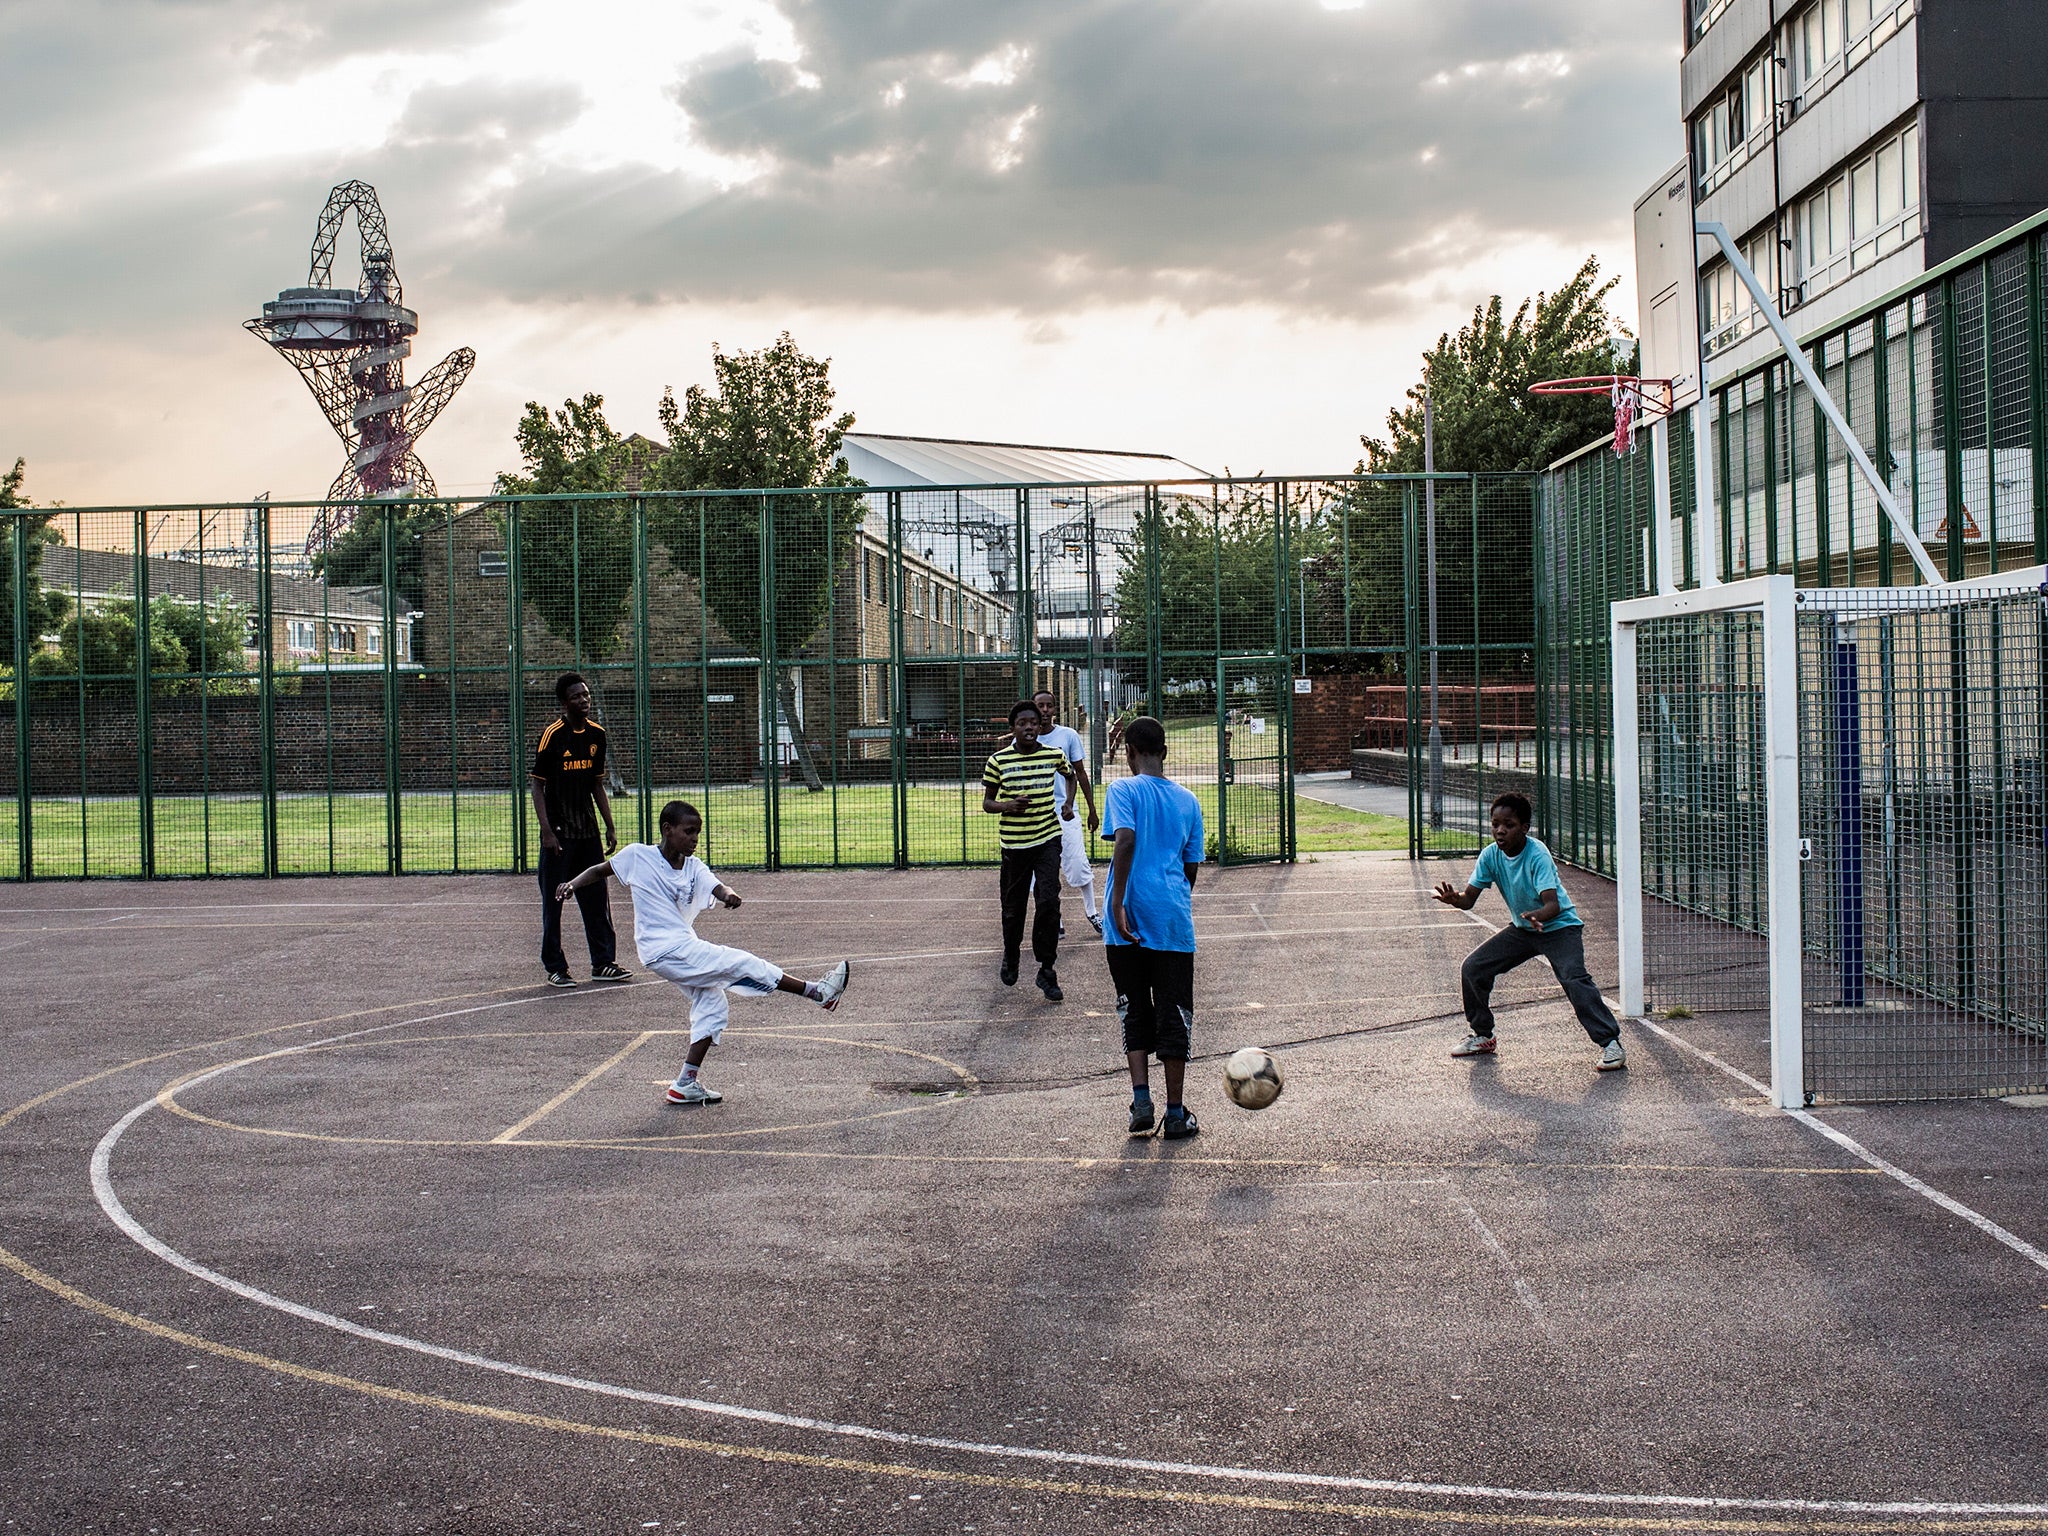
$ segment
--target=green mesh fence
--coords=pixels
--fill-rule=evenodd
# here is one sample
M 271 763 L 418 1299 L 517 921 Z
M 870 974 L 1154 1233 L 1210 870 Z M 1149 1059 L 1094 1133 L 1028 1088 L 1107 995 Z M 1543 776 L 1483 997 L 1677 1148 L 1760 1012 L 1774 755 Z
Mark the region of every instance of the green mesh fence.
M 1231 862 L 1292 858 L 1299 844 L 1298 772 L 1381 780 L 1393 812 L 1416 807 L 1413 851 L 1465 851 L 1485 835 L 1478 804 L 1533 774 L 1537 755 L 1531 477 L 1419 477 L 540 497 L 368 504 L 328 519 L 313 505 L 192 506 L 6 513 L 0 730 L 0 872 L 15 878 L 506 871 L 534 868 L 540 849 L 527 772 L 564 671 L 586 678 L 608 741 L 607 792 L 622 837 L 649 837 L 666 799 L 689 798 L 705 812 L 707 855 L 746 868 L 993 863 L 997 828 L 981 811 L 980 766 L 1006 735 L 1009 704 L 1043 687 L 1084 739 L 1097 783 L 1122 773 L 1121 721 L 1149 711 L 1170 725 L 1172 771 L 1204 798 L 1214 857 Z
M 1986 576 L 2048 563 L 2048 365 L 2044 365 L 2043 263 L 2048 259 L 2048 215 L 2043 214 L 1803 341 L 1811 362 L 1946 580 Z M 1782 355 L 1760 363 L 1709 392 L 1698 442 L 1691 411 L 1671 421 L 1665 444 L 1672 494 L 1669 534 L 1673 576 L 1681 588 L 1763 574 L 1792 574 L 1804 588 L 1916 584 L 1916 570 L 1840 441 Z M 1541 476 L 1536 522 L 1540 727 L 1540 822 L 1557 852 L 1587 867 L 1613 872 L 1608 605 L 1654 590 L 1654 435 L 1644 431 L 1625 458 L 1594 444 Z M 1714 497 L 1707 507 L 1696 506 L 1696 456 L 1704 451 Z

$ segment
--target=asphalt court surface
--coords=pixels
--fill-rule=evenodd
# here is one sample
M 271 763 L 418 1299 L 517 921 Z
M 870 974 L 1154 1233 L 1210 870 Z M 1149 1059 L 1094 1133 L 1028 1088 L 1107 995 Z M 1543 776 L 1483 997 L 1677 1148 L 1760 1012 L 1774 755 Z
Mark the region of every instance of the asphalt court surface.
M 1062 1006 L 997 984 L 993 871 L 733 876 L 748 904 L 702 926 L 808 976 L 850 955 L 854 985 L 834 1015 L 788 996 L 742 1000 L 705 1073 L 726 1103 L 674 1111 L 659 1098 L 687 1043 L 682 998 L 658 981 L 556 994 L 538 983 L 533 884 L 507 877 L 11 887 L 0 902 L 7 1088 L 0 1102 L 1 1531 L 1208 1531 L 2037 1530 L 2048 1528 L 2048 1432 L 2038 1408 L 2048 1347 L 2048 1269 L 1871 1164 L 1885 1159 L 2012 1236 L 2048 1248 L 2048 1112 L 1989 1102 L 1820 1111 L 1870 1157 L 1769 1109 L 1733 1074 L 1764 1075 L 1766 1043 L 1702 1019 L 1626 1029 L 1630 1070 L 1606 1076 L 1542 966 L 1502 983 L 1499 1058 L 1458 1063 L 1457 964 L 1486 928 L 1426 898 L 1447 867 L 1364 856 L 1204 874 L 1192 1141 L 1128 1140 L 1117 1027 L 1099 946 L 1071 911 Z M 1276 1048 L 1288 1088 L 1261 1116 L 1223 1099 L 1219 1059 L 1247 1042 Z M 1611 894 L 1578 875 L 1595 976 L 1612 987 Z

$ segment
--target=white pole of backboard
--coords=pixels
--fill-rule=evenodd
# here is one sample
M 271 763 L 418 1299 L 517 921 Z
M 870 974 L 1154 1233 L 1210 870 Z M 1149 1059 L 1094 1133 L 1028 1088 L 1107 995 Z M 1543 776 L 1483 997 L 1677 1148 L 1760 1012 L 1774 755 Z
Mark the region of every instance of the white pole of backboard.
M 1670 435 L 1668 416 L 1656 419 L 1651 426 L 1651 445 L 1653 480 L 1653 531 L 1654 585 L 1659 593 L 1668 594 L 1678 589 L 1674 572 L 1671 527 L 1673 492 L 1669 458 Z
M 1712 422 L 1712 394 L 1704 392 L 1693 406 L 1695 568 L 1699 583 L 1703 587 L 1719 585 L 1724 575 L 1720 568 L 1721 534 L 1721 512 L 1715 485 Z
M 1795 1109 L 1804 1105 L 1803 1001 L 1798 687 L 1797 598 L 1792 576 L 1767 577 L 1762 626 L 1765 678 L 1765 722 L 1767 771 L 1768 955 L 1772 1099 L 1778 1108 Z
M 1773 330 L 1791 366 L 1838 435 L 1849 456 L 1872 491 L 1897 535 L 1907 548 L 1924 582 L 1935 587 L 1945 584 L 1921 540 L 1878 473 L 1858 437 L 1853 432 L 1791 332 L 1785 320 L 1738 249 L 1725 225 L 1699 220 L 1697 233 L 1713 238 Z

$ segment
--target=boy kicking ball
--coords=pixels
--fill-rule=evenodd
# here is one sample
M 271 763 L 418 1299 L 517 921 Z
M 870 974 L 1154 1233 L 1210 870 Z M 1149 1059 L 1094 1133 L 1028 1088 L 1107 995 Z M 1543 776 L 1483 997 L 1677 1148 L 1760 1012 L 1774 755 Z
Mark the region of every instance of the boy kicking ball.
M 682 1072 L 665 1094 L 669 1104 L 694 1105 L 720 1103 L 723 1095 L 700 1082 L 699 1073 L 711 1047 L 722 1037 L 729 1019 L 727 989 L 762 994 L 777 991 L 800 995 L 834 1011 L 846 989 L 850 967 L 844 960 L 819 982 L 805 982 L 744 950 L 711 944 L 694 934 L 695 916 L 715 902 L 736 910 L 743 898 L 725 886 L 694 853 L 703 828 L 700 813 L 686 802 L 670 801 L 661 809 L 659 845 L 630 844 L 558 887 L 557 900 L 565 900 L 575 889 L 616 876 L 633 892 L 635 942 L 643 967 L 675 984 L 690 1001 L 690 1045 Z
M 1486 887 L 1497 885 L 1514 921 L 1467 956 L 1461 971 L 1464 1009 L 1472 1032 L 1452 1053 L 1455 1058 L 1491 1055 L 1497 1050 L 1490 999 L 1495 978 L 1539 955 L 1548 959 L 1582 1026 L 1602 1052 L 1599 1071 L 1620 1070 L 1627 1064 L 1616 1021 L 1587 970 L 1583 953 L 1583 926 L 1546 845 L 1527 834 L 1533 812 L 1528 800 L 1516 793 L 1498 795 L 1491 807 L 1492 844 L 1482 851 L 1466 889 L 1460 893 L 1449 881 L 1441 882 L 1433 893 L 1439 902 L 1469 912 Z

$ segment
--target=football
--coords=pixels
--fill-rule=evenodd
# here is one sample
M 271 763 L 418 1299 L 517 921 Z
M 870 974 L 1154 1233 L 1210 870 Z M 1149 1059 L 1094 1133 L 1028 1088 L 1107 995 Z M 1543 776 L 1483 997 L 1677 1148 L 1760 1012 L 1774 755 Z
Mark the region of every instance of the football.
M 1283 1088 L 1283 1077 L 1277 1061 L 1265 1049 L 1247 1047 L 1237 1051 L 1227 1060 L 1224 1070 L 1225 1090 L 1234 1103 L 1249 1110 L 1263 1110 L 1279 1097 Z

